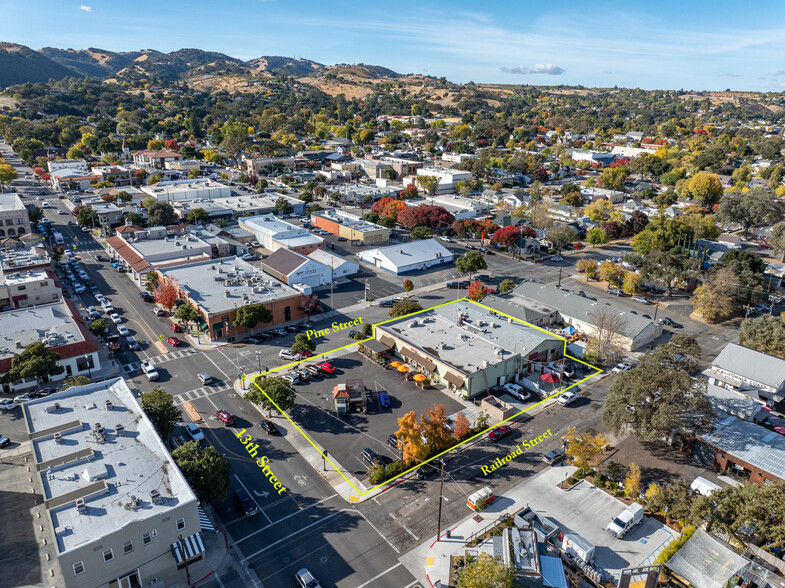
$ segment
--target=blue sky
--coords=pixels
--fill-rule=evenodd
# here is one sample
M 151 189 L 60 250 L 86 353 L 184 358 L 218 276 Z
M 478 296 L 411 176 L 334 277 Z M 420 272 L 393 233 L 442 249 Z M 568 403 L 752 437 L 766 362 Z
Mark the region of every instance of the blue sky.
M 554 84 L 679 89 L 785 91 L 785 13 L 779 3 L 763 1 L 754 3 L 694 0 L 601 4 L 563 0 L 555 2 L 506 1 L 468 2 L 464 0 L 375 2 L 340 0 L 266 0 L 180 1 L 37 0 L 4 2 L 0 41 L 16 42 L 36 49 L 46 46 L 73 48 L 97 47 L 117 51 L 151 48 L 166 52 L 190 46 L 246 59 L 269 55 L 307 58 L 325 64 L 361 62 L 385 66 L 401 73 L 423 73 L 459 82 Z

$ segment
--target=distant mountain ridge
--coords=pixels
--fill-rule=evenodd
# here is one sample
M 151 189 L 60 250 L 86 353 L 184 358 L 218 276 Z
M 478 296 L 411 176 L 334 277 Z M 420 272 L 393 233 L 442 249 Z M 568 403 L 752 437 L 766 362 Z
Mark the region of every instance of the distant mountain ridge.
M 221 53 L 186 47 L 166 54 L 152 49 L 123 52 L 115 52 L 93 47 L 86 49 L 63 49 L 52 47 L 45 47 L 37 51 L 25 46 L 12 43 L 0 43 L 0 87 L 29 82 L 45 82 L 51 79 L 60 80 L 70 76 L 79 77 L 90 77 L 111 81 L 148 79 L 169 82 L 205 76 L 230 75 L 280 74 L 296 77 L 312 77 L 332 74 L 370 79 L 377 78 L 397 78 L 399 74 L 385 67 L 362 64 L 343 64 L 328 66 L 311 60 L 274 56 L 265 56 L 245 61 Z

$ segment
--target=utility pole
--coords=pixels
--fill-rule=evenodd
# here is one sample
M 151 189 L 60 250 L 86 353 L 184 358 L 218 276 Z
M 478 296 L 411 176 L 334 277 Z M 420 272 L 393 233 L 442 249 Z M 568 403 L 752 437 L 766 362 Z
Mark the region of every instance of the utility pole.
M 444 468 L 444 460 L 442 460 L 440 488 L 439 505 L 438 511 L 437 526 L 437 537 L 436 539 L 438 543 L 440 537 L 441 519 L 442 508 L 443 496 Z
M 182 535 L 179 535 L 179 539 L 180 545 L 183 551 L 182 553 L 184 562 L 187 579 L 187 585 L 190 586 L 191 584 L 191 579 L 189 570 L 187 557 L 185 551 L 185 547 Z
M 559 271 L 559 275 L 557 287 L 560 287 L 561 283 L 562 273 L 562 269 L 560 266 Z

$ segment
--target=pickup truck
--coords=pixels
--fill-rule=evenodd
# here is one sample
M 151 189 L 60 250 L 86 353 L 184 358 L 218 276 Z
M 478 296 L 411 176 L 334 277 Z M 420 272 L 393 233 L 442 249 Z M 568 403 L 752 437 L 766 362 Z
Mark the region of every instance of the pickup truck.
M 148 361 L 141 361 L 141 368 L 142 370 L 150 381 L 158 380 L 159 376 L 157 371 L 152 364 Z
M 623 538 L 628 531 L 643 521 L 644 515 L 644 507 L 637 503 L 633 503 L 623 512 L 613 519 L 607 527 L 607 531 L 613 536 L 619 539 Z

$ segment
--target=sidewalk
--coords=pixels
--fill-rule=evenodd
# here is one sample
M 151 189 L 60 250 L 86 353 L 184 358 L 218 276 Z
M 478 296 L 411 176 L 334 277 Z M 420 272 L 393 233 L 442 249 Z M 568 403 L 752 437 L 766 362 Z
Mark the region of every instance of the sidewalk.
M 506 514 L 514 514 L 529 504 L 525 497 L 528 489 L 518 486 L 502 497 L 498 497 L 483 513 L 475 513 L 466 506 L 467 518 L 448 528 L 443 529 L 438 542 L 434 537 L 402 556 L 399 561 L 424 585 L 438 586 L 439 581 L 446 586 L 449 581 L 450 567 L 450 557 L 454 555 L 463 555 L 467 548 L 480 552 L 486 541 L 474 547 L 467 547 L 466 542 L 476 533 L 482 531 Z M 569 477 L 577 468 L 572 466 L 550 468 L 538 476 L 548 485 L 552 485 L 554 493 L 568 491 L 556 488 L 557 484 Z M 446 538 L 448 530 L 451 536 Z

